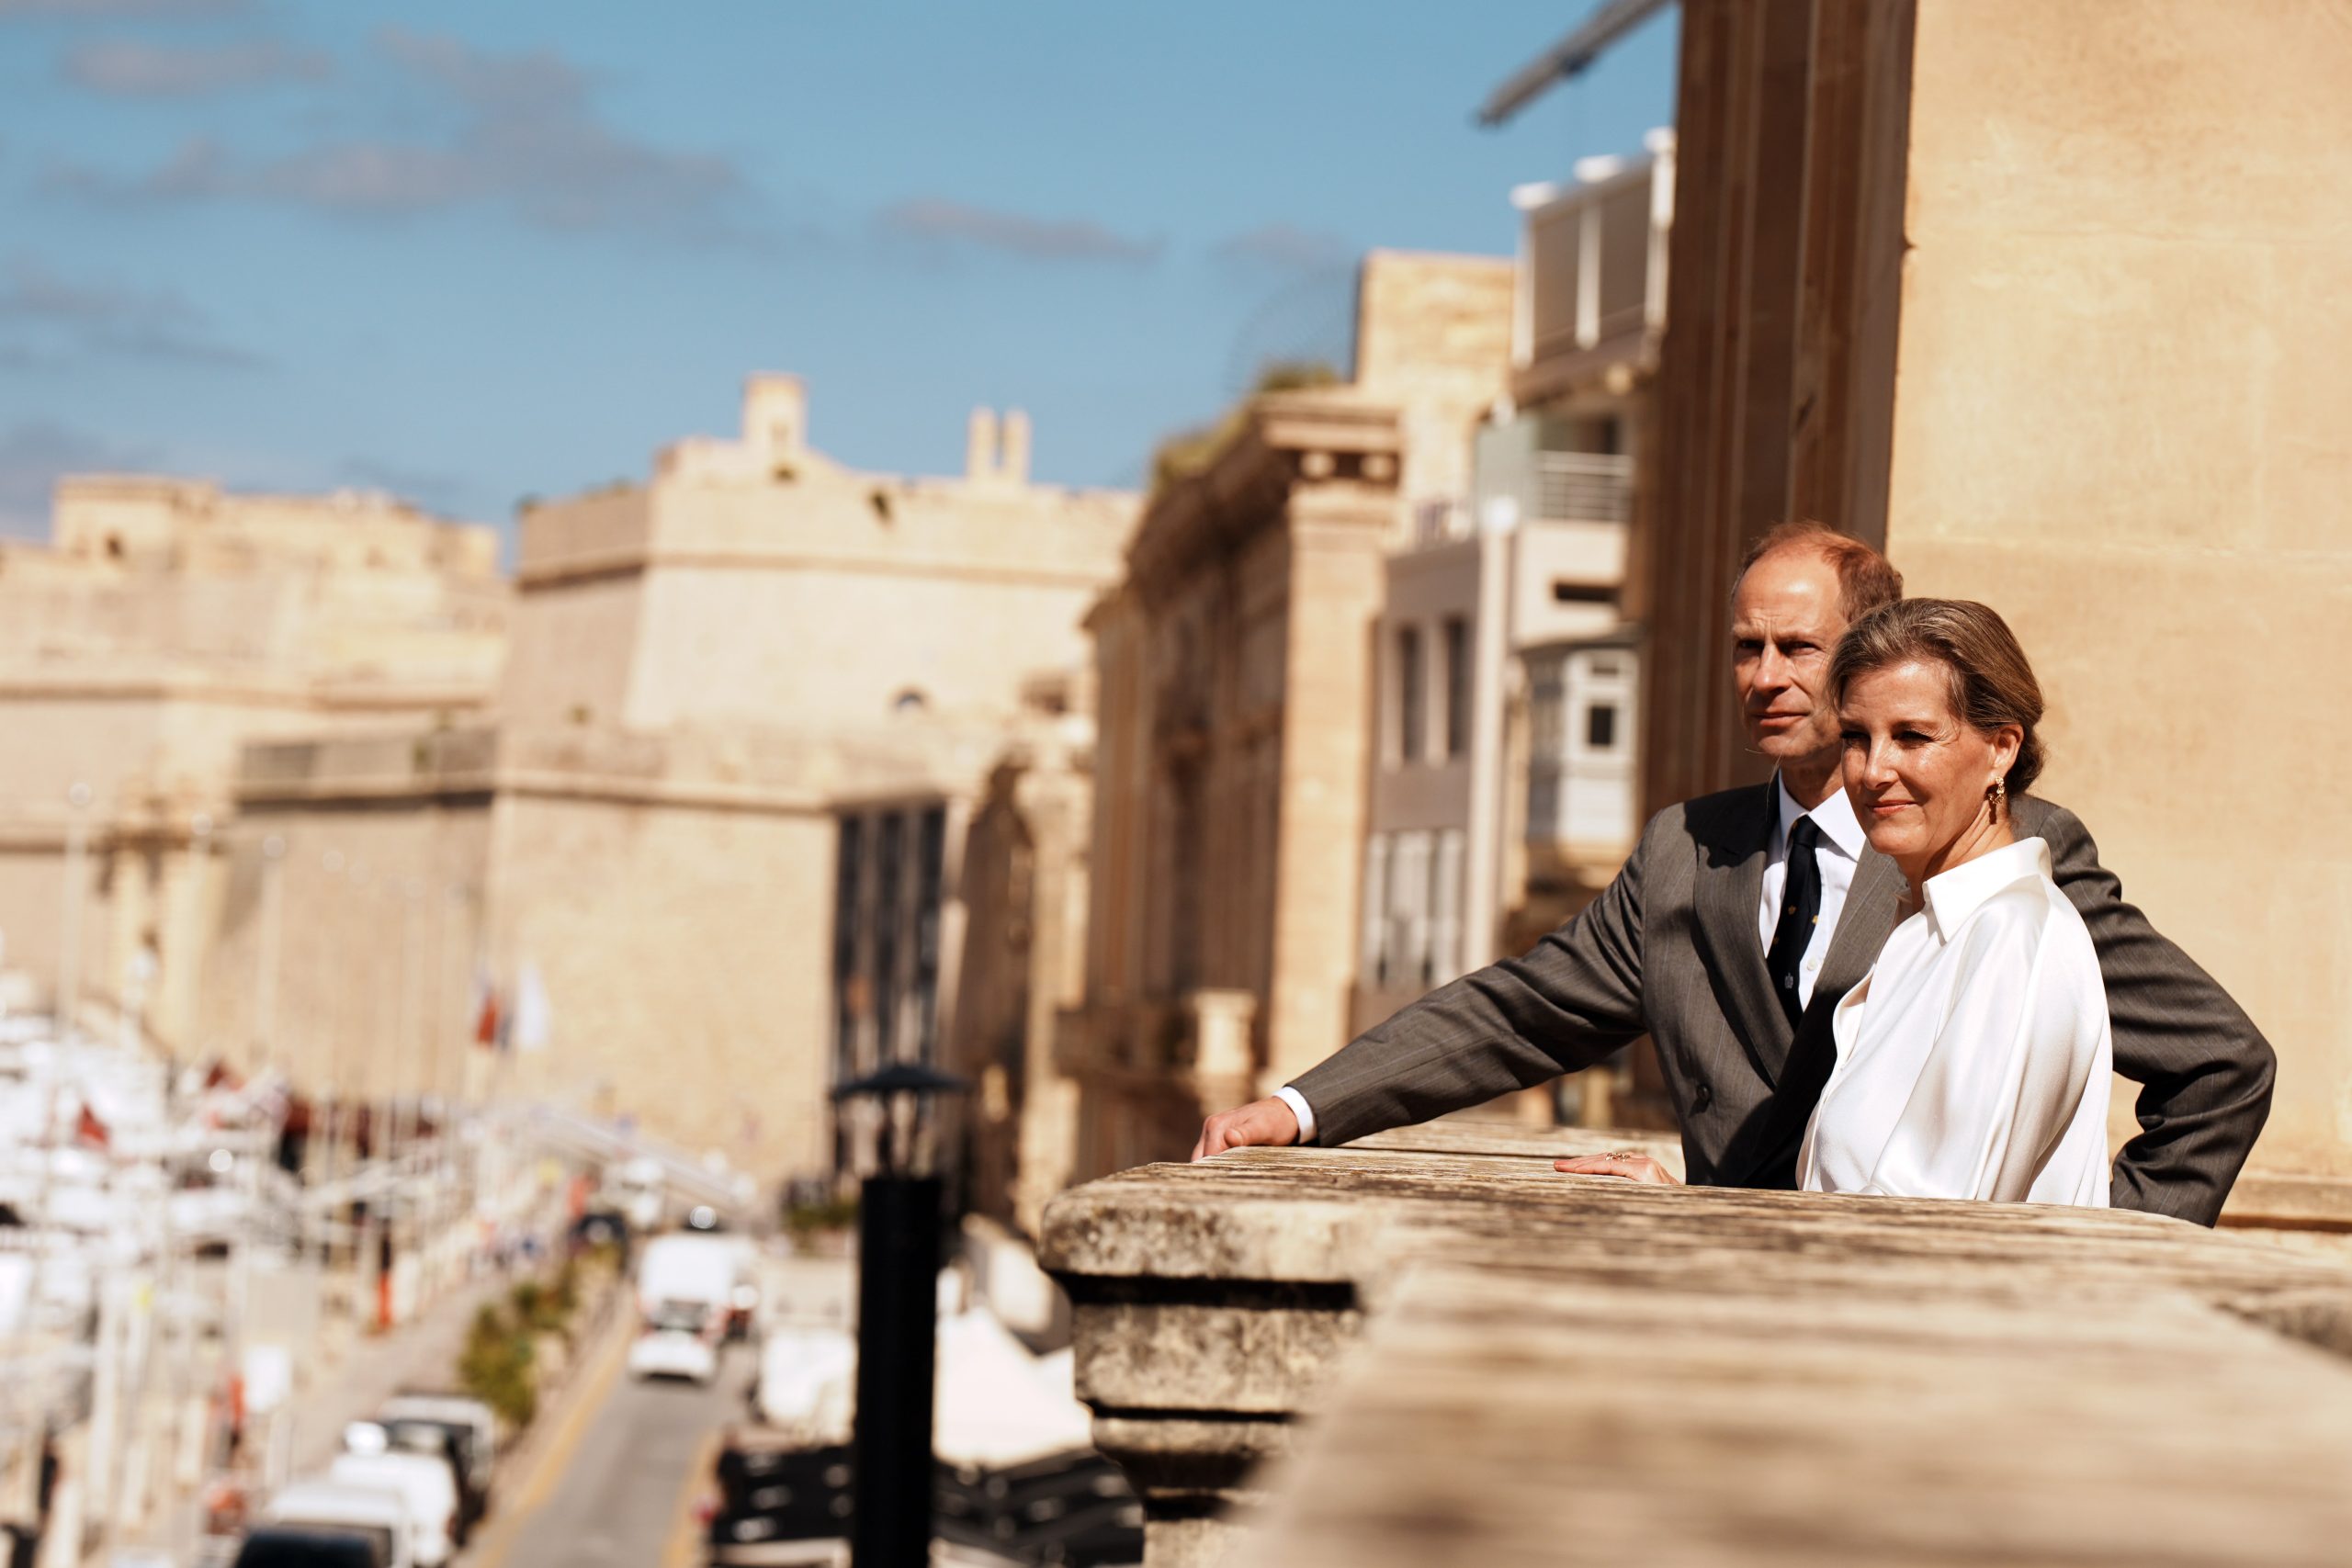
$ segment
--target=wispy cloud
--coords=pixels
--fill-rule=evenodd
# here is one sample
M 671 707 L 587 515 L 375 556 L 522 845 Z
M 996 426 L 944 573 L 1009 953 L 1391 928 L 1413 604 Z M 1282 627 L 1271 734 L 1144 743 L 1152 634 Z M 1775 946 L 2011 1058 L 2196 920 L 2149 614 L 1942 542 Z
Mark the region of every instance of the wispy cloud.
M 153 465 L 153 453 L 44 420 L 21 422 L 0 432 L 0 534 L 20 537 L 46 536 L 52 491 L 57 479 L 70 473 L 137 469 Z
M 1148 265 L 1159 257 L 1163 243 L 1123 235 L 1092 221 L 1081 220 L 1048 220 L 942 198 L 920 198 L 899 202 L 877 215 L 877 227 L 888 236 L 922 243 L 964 245 L 1043 261 Z
M 0 316 L 73 352 L 106 354 L 215 368 L 252 369 L 265 363 L 257 356 L 217 338 L 205 314 L 178 295 L 166 291 L 148 291 L 64 276 L 33 259 L 19 257 L 0 270 Z M 38 353 L 28 344 L 17 344 L 19 354 Z
M 72 50 L 59 62 L 64 79 L 89 91 L 121 97 L 164 97 L 196 96 L 279 82 L 324 80 L 333 73 L 332 62 L 322 53 L 291 50 L 275 41 L 182 48 L 128 39 L 97 40 Z
M 133 204 L 236 199 L 267 202 L 355 217 L 384 218 L 469 208 L 502 210 L 542 230 L 658 235 L 694 243 L 755 243 L 750 187 L 736 162 L 723 155 L 671 151 L 630 135 L 609 123 L 596 103 L 592 83 L 577 67 L 550 51 L 504 55 L 478 50 L 458 40 L 394 28 L 376 37 L 374 57 L 450 127 L 440 137 L 325 139 L 281 157 L 253 157 L 205 138 L 188 141 L 164 165 L 128 178 L 72 165 L 51 172 L 51 188 L 99 199 Z
M 1326 231 L 1306 230 L 1283 221 L 1272 221 L 1227 238 L 1214 248 L 1213 255 L 1223 263 L 1248 267 L 1296 271 L 1320 270 L 1347 264 L 1352 257 L 1351 248 L 1343 237 Z
M 0 0 L 0 17 L 62 17 L 71 19 L 108 20 L 220 17 L 243 13 L 250 8 L 250 0 Z

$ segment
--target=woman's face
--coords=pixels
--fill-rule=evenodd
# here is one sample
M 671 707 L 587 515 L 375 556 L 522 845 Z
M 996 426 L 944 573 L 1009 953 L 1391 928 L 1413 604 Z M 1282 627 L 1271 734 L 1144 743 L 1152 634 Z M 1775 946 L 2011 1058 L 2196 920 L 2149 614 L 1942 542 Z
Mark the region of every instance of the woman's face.
M 1939 661 L 1911 660 L 1868 672 L 1849 682 L 1838 708 L 1842 739 L 1842 782 L 1871 847 L 1904 865 L 1907 875 L 1932 874 L 1946 863 L 1950 851 L 1985 818 L 1988 788 L 2012 763 L 2023 739 L 2020 728 L 2007 725 L 1988 736 L 1965 722 L 1951 708 L 1951 670 Z

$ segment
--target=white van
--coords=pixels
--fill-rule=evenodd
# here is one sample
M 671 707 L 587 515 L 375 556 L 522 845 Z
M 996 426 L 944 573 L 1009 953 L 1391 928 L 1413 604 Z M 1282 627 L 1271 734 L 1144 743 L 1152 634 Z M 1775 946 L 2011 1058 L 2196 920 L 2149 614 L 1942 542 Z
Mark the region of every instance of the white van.
M 413 1526 L 412 1554 L 417 1568 L 442 1568 L 452 1553 L 458 1502 L 456 1481 L 444 1461 L 415 1453 L 396 1451 L 378 1453 L 343 1453 L 329 1467 L 327 1479 L 336 1483 L 380 1488 L 397 1493 L 407 1505 Z
M 280 1490 L 265 1508 L 265 1519 L 273 1524 L 337 1529 L 366 1535 L 378 1544 L 385 1568 L 418 1568 L 413 1551 L 414 1526 L 404 1495 L 385 1488 L 312 1481 L 297 1483 Z
M 488 1405 L 480 1400 L 466 1395 L 402 1393 L 387 1400 L 379 1409 L 381 1418 L 392 1420 L 418 1420 L 463 1427 L 469 1435 L 465 1446 L 469 1472 L 478 1491 L 487 1496 L 495 1466 L 497 1454 L 497 1419 Z

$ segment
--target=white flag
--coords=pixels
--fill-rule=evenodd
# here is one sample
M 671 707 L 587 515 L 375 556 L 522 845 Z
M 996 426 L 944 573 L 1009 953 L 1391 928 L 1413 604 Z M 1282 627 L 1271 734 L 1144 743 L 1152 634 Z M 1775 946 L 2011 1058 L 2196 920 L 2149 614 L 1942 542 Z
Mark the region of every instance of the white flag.
M 547 1048 L 552 1029 L 551 1007 L 536 964 L 526 959 L 520 964 L 514 1003 L 513 1038 L 515 1048 L 523 1052 L 537 1052 Z

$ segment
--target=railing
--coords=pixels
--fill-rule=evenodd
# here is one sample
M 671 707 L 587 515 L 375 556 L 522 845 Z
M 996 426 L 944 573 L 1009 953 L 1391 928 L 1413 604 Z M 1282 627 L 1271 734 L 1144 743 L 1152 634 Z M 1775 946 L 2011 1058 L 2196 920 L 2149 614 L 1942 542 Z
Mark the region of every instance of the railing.
M 1544 451 L 1535 457 L 1533 497 L 1522 499 L 1522 514 L 1542 521 L 1577 522 L 1627 522 L 1631 517 L 1632 460 L 1625 456 Z
M 1453 499 L 1434 499 L 1417 502 L 1414 507 L 1413 547 L 1425 548 L 1469 537 L 1474 530 L 1470 510 L 1464 502 Z

